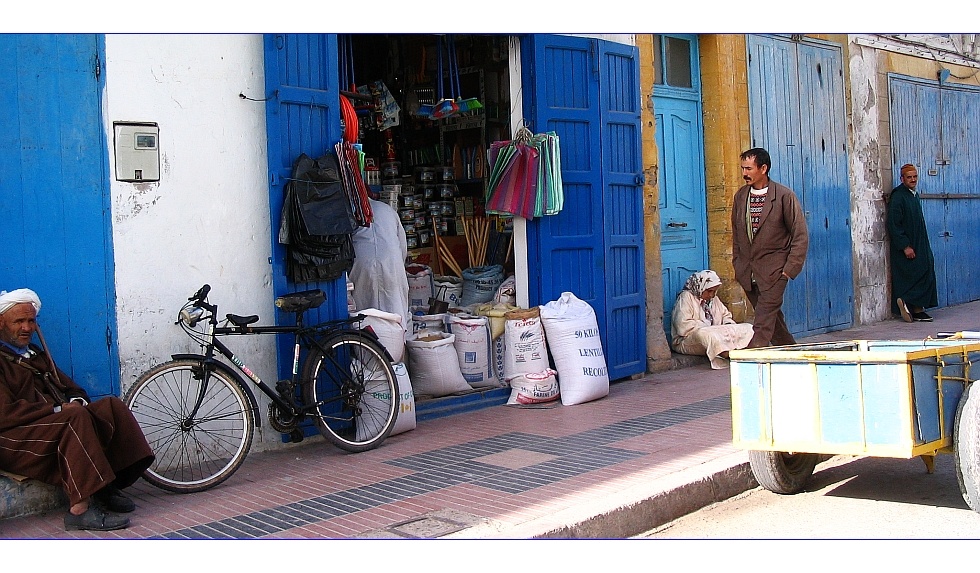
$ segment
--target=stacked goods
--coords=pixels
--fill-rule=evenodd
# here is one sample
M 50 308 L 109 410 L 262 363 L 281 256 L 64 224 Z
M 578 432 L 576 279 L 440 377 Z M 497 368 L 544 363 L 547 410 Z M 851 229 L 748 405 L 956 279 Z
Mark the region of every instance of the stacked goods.
M 429 298 L 433 297 L 433 275 L 429 266 L 417 264 L 413 264 L 406 267 L 406 273 L 408 278 L 409 288 L 409 307 L 428 307 L 429 303 Z
M 412 335 L 418 335 L 423 333 L 446 332 L 446 325 L 447 315 L 444 313 L 430 315 L 428 314 L 413 314 L 412 319 Z
M 463 285 L 462 279 L 452 276 L 443 276 L 441 275 L 434 278 L 435 299 L 442 301 L 447 302 L 451 308 L 461 306 L 460 303 L 462 295 Z
M 405 346 L 405 332 L 404 317 L 398 314 L 385 312 L 374 308 L 352 312 L 352 316 L 359 314 L 366 316 L 361 322 L 361 327 L 370 327 L 378 337 L 380 342 L 387 350 L 393 362 L 400 362 L 403 358 Z
M 415 429 L 417 424 L 415 406 L 415 401 L 412 384 L 406 367 L 404 363 L 399 362 L 393 365 L 396 377 L 399 396 L 399 410 L 397 414 L 396 420 L 390 435 L 394 435 Z
M 499 382 L 493 373 L 492 364 L 492 352 L 489 322 L 489 318 L 484 316 L 451 315 L 448 320 L 450 332 L 456 337 L 454 345 L 462 374 L 467 383 L 474 388 L 500 386 Z
M 589 304 L 579 299 L 572 292 L 564 292 L 560 298 L 540 307 L 540 316 L 546 332 L 548 346 L 557 368 L 561 387 L 561 399 L 563 405 L 574 405 L 598 399 L 609 394 L 609 379 L 595 313 Z
M 413 390 L 416 396 L 439 397 L 457 393 L 471 392 L 471 388 L 462 375 L 454 347 L 455 336 L 448 333 L 423 332 L 419 335 L 411 337 L 407 340 L 408 366 L 411 374 Z
M 493 374 L 500 386 L 507 386 L 507 381 L 504 375 L 504 337 L 506 321 L 504 317 L 507 312 L 518 309 L 515 305 L 484 303 L 475 307 L 473 314 L 481 316 L 486 316 L 489 320 L 491 343 L 491 365 Z
M 542 372 L 549 368 L 545 335 L 541 320 L 539 308 L 535 307 L 531 309 L 522 309 L 505 312 L 504 355 L 504 379 L 508 381 L 522 374 L 532 374 Z
M 462 272 L 463 286 L 461 305 L 466 306 L 491 301 L 503 280 L 503 267 L 499 264 L 479 267 L 471 267 Z
M 518 375 L 510 381 L 512 391 L 507 403 L 509 405 L 522 405 L 537 404 L 555 401 L 559 398 L 560 392 L 555 370 L 549 368 L 542 372 Z

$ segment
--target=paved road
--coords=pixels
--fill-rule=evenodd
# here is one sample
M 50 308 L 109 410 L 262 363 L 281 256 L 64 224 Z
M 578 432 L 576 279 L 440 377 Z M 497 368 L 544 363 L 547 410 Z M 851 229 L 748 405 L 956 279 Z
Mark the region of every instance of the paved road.
M 922 460 L 840 456 L 819 464 L 805 492 L 794 495 L 778 495 L 760 488 L 684 517 L 641 536 L 647 538 L 728 539 L 980 539 L 980 514 L 970 510 L 960 495 L 952 455 L 937 456 L 935 474 L 927 474 Z

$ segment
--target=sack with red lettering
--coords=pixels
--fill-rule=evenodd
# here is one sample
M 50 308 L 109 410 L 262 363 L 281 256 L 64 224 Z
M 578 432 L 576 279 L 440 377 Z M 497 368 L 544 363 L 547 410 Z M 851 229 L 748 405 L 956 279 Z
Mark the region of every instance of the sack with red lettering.
M 559 385 L 555 376 L 557 371 L 549 368 L 544 371 L 536 373 L 521 374 L 512 379 L 510 383 L 512 390 L 507 405 L 517 405 L 536 404 L 556 401 L 559 397 Z
M 550 302 L 540 307 L 540 314 L 546 335 L 548 346 L 557 369 L 562 405 L 574 405 L 602 398 L 609 394 L 609 378 L 595 313 L 591 306 L 570 292 L 564 292 L 558 300 Z

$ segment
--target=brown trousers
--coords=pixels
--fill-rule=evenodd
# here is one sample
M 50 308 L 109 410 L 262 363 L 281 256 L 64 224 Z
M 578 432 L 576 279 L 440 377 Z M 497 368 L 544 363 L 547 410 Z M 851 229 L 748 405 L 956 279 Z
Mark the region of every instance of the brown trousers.
M 783 296 L 789 280 L 780 279 L 769 289 L 761 290 L 758 284 L 753 283 L 751 290 L 746 294 L 755 311 L 755 318 L 753 323 L 754 335 L 747 348 L 754 348 L 795 344 L 795 339 L 789 331 L 782 310 Z
M 58 413 L 52 413 L 27 426 L 16 427 L 0 432 L 0 468 L 63 488 L 73 506 L 110 484 L 120 488 L 132 485 L 153 460 L 153 454 L 137 422 L 125 404 L 117 397 L 107 397 L 92 402 L 83 408 L 66 408 Z

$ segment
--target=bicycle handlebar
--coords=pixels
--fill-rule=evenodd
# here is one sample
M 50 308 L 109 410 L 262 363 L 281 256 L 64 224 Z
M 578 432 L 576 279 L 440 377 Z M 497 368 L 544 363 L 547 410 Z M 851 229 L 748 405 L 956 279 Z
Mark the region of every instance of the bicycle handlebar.
M 189 301 L 194 301 L 200 303 L 204 301 L 211 289 L 210 284 L 204 284 L 195 294 L 188 298 Z

